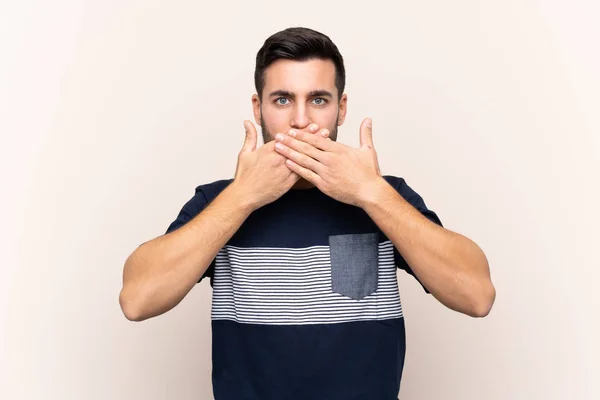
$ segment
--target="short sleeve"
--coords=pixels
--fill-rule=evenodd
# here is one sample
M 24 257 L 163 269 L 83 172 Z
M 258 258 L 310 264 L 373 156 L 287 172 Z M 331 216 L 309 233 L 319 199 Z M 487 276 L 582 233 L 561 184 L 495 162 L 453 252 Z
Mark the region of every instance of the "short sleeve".
M 165 234 L 170 233 L 180 228 L 186 224 L 199 214 L 209 203 L 207 198 L 203 191 L 201 186 L 196 188 L 195 194 L 181 209 L 175 220 L 170 224 Z M 206 277 L 210 277 L 212 287 L 212 279 L 214 275 L 214 270 L 216 259 L 214 257 L 209 267 L 201 277 L 198 282 L 200 282 Z
M 443 226 L 441 221 L 436 213 L 432 210 L 428 208 L 423 198 L 407 184 L 403 178 L 387 177 L 388 181 L 405 200 L 419 211 L 423 215 L 432 222 L 440 226 Z M 421 283 L 401 254 L 398 249 L 394 245 L 394 258 L 397 267 L 404 270 L 415 278 L 422 286 L 426 293 L 430 293 L 428 289 Z

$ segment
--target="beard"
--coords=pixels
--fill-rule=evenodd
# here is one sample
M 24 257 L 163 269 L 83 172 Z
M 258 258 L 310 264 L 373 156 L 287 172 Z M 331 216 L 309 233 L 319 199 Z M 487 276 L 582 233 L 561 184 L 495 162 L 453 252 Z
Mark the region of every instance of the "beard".
M 265 144 L 275 139 L 274 137 L 268 129 L 265 124 L 263 119 L 261 117 L 261 128 L 264 145 Z M 333 127 L 319 127 L 319 129 L 329 129 L 329 137 L 332 141 L 336 141 L 337 137 L 338 128 L 337 123 L 339 115 L 339 111 L 336 117 L 336 122 Z M 280 132 L 283 133 L 288 133 L 286 132 Z

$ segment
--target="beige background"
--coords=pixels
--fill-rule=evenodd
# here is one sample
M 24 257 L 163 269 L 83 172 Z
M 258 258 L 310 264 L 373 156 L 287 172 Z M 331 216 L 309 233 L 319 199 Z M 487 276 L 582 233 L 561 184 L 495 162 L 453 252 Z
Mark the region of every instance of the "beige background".
M 345 58 L 348 76 L 349 116 L 338 137 L 341 142 L 358 146 L 358 126 L 365 116 L 373 117 L 375 142 L 383 172 L 405 177 L 449 228 L 473 238 L 487 253 L 498 294 L 493 312 L 485 319 L 472 319 L 446 309 L 402 271 L 399 275 L 407 323 L 408 349 L 401 393 L 402 399 L 600 399 L 599 297 L 600 111 L 600 7 L 594 1 L 424 1 L 312 2 L 91 1 L 4 1 L 0 7 L 1 139 L 0 399 L 210 399 L 210 287 L 207 281 L 197 286 L 176 309 L 140 324 L 126 321 L 117 304 L 124 260 L 138 244 L 163 233 L 198 184 L 232 176 L 244 135 L 241 121 L 252 117 L 250 101 L 255 54 L 267 36 L 288 26 L 303 25 L 323 31 L 335 41 Z

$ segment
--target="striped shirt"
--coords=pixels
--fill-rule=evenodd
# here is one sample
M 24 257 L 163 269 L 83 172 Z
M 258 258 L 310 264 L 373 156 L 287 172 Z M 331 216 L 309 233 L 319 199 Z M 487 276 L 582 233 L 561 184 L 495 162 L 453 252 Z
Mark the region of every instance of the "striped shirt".
M 336 201 L 315 188 L 298 190 L 292 189 L 275 201 L 253 212 L 219 252 L 201 279 L 209 278 L 212 289 L 212 381 L 215 400 L 325 399 L 336 400 L 396 400 L 398 395 L 405 357 L 405 329 L 396 272 L 398 267 L 417 278 L 395 246 L 361 208 Z M 167 233 L 179 228 L 196 216 L 230 183 L 232 179 L 217 181 L 197 187 L 195 193 L 168 228 Z M 427 208 L 421 196 L 409 187 L 402 177 L 384 176 L 386 180 L 406 200 L 434 223 L 442 225 L 436 214 Z

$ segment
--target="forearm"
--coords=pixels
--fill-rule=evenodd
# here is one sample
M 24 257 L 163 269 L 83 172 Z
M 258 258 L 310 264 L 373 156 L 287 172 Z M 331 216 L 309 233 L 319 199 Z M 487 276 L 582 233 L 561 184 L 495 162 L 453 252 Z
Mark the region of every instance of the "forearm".
M 200 213 L 193 219 L 180 228 L 143 244 L 129 256 L 125 264 L 123 275 L 123 288 L 120 295 L 121 306 L 128 319 L 139 321 L 159 315 L 176 306 L 194 286 L 205 272 L 218 252 L 239 228 L 253 210 L 252 206 L 246 203 L 242 193 L 233 183 L 227 187 Z
M 495 290 L 491 282 L 488 263 L 485 255 L 476 243 L 464 236 L 444 228 L 430 221 L 398 194 L 396 190 L 381 178 L 369 191 L 362 204 L 363 208 L 382 231 L 394 244 L 420 281 L 440 302 L 452 309 L 474 317 L 479 317 L 487 315 L 494 301 Z

